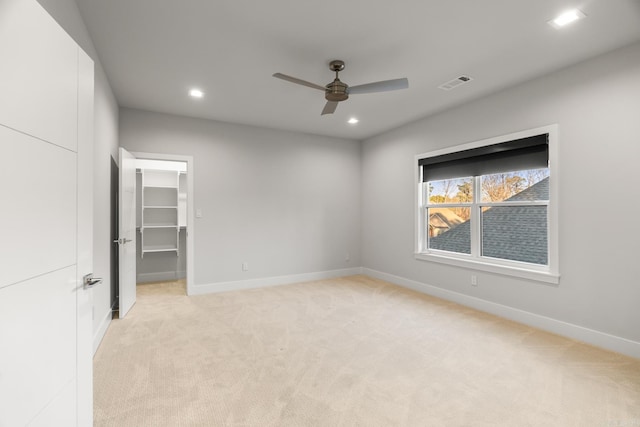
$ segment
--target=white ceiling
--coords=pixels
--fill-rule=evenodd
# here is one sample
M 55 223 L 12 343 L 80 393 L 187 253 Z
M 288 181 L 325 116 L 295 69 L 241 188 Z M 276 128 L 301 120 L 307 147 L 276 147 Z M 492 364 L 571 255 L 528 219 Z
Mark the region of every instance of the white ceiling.
M 640 0 L 328 0 L 320 1 L 282 0 L 77 0 L 78 4 L 120 106 L 353 139 L 363 139 L 464 102 L 640 40 Z M 409 78 L 409 90 L 354 96 L 340 104 L 334 115 L 319 115 L 325 103 L 322 92 L 271 77 L 277 71 L 325 86 L 334 78 L 327 64 L 332 59 L 344 59 L 347 68 L 339 76 L 349 86 L 402 77 Z M 546 22 L 570 7 L 579 7 L 588 17 L 559 31 Z M 475 80 L 446 93 L 436 87 L 465 73 Z M 205 99 L 193 100 L 186 92 L 195 85 L 206 93 Z M 356 126 L 345 123 L 351 115 L 361 120 Z

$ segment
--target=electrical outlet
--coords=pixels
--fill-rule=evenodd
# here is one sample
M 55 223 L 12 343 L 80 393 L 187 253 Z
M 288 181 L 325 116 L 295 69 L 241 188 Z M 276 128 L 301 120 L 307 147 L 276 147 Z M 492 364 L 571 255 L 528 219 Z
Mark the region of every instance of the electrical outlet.
M 242 265 L 242 271 L 248 271 L 249 269 L 249 267 L 248 262 L 243 262 Z
M 203 216 L 202 209 L 196 209 L 196 218 L 202 218 Z
M 471 285 L 473 286 L 477 286 L 477 276 L 475 275 L 471 275 Z
M 350 260 L 350 253 L 348 252 L 346 252 L 345 257 L 345 262 L 349 262 Z

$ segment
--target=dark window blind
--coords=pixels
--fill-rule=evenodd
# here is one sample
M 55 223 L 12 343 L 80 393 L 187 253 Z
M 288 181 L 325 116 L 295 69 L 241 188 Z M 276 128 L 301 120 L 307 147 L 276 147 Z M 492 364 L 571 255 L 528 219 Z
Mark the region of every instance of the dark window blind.
M 423 172 L 423 182 L 463 177 L 484 175 L 496 173 L 543 168 L 548 167 L 548 133 L 534 136 L 462 151 L 450 153 L 438 156 L 420 159 L 419 164 Z

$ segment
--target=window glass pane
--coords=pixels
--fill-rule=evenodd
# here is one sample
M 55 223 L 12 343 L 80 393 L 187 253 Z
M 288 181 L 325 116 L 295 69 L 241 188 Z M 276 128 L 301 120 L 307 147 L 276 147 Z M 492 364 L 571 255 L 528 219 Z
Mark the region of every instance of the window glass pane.
M 548 265 L 547 220 L 547 206 L 506 206 L 500 207 L 483 208 L 481 216 L 482 236 L 482 256 L 518 261 L 543 265 Z
M 470 254 L 471 247 L 469 218 L 470 214 L 470 208 L 466 207 L 461 207 L 457 208 L 431 208 L 427 210 L 428 220 L 428 235 L 429 249 L 434 249 L 459 253 Z
M 527 170 L 487 175 L 481 176 L 482 202 L 522 201 L 549 200 L 549 188 L 548 184 L 549 170 L 548 168 Z
M 472 192 L 473 186 L 471 177 L 467 177 L 465 178 L 459 178 L 436 181 L 431 181 L 427 183 L 428 187 L 428 203 L 434 204 L 451 203 L 471 203 L 473 200 L 473 196 Z

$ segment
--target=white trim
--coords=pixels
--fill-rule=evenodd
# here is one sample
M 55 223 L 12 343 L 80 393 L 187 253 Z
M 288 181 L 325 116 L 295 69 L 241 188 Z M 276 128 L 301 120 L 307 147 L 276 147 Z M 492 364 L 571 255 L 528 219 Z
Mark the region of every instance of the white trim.
M 223 282 L 199 285 L 195 285 L 189 295 L 199 295 L 223 292 L 261 288 L 306 282 L 362 274 L 362 267 L 351 268 L 325 271 L 282 276 Z
M 548 216 L 548 249 L 549 271 L 554 274 L 560 275 L 559 256 L 559 187 L 559 169 L 558 164 L 559 154 L 558 143 L 559 133 L 558 124 L 549 126 L 548 140 L 549 146 L 549 164 L 550 178 L 549 182 L 550 192 L 550 196 L 547 214 Z
M 465 254 L 443 255 L 438 255 L 433 251 L 429 253 L 415 253 L 414 255 L 416 260 L 435 262 L 465 268 L 483 271 L 498 274 L 517 277 L 530 280 L 542 282 L 548 284 L 559 285 L 560 275 L 552 273 L 544 269 L 536 270 L 534 265 L 530 268 L 525 267 L 519 268 L 513 265 L 501 265 L 497 263 L 502 261 L 496 259 L 494 264 L 484 258 L 480 260 L 469 258 L 465 259 L 461 257 L 469 256 Z
M 636 358 L 640 358 L 640 342 L 638 342 L 566 322 L 507 306 L 416 281 L 363 267 L 363 274 L 429 295 L 450 301 L 485 312 L 489 313 L 553 333 Z
M 157 160 L 180 161 L 187 163 L 187 225 L 186 230 L 187 234 L 186 239 L 187 272 L 186 273 L 186 291 L 187 295 L 192 295 L 192 289 L 194 288 L 195 274 L 195 266 L 194 262 L 195 258 L 194 244 L 195 230 L 194 226 L 195 222 L 194 199 L 194 161 L 193 156 L 185 155 L 165 154 L 159 153 L 131 152 L 136 158 Z
M 415 156 L 412 167 L 414 168 L 414 243 L 414 253 L 421 253 L 423 249 L 422 246 L 425 241 L 424 236 L 425 225 L 424 224 L 424 219 L 422 213 L 423 200 L 424 195 L 423 191 L 422 182 L 423 178 L 422 173 L 422 169 L 418 166 L 419 157 Z
M 107 331 L 112 319 L 113 315 L 113 310 L 109 309 L 106 314 L 101 321 L 99 326 L 93 337 L 93 353 L 94 357 Z
M 415 217 L 414 247 L 415 259 L 423 261 L 430 261 L 527 279 L 555 285 L 559 284 L 559 240 L 558 223 L 559 219 L 558 206 L 559 197 L 558 168 L 558 124 L 552 124 L 545 126 L 481 140 L 420 154 L 414 156 L 415 179 L 414 183 Z M 533 136 L 548 133 L 550 186 L 550 201 L 543 203 L 548 206 L 547 213 L 548 251 L 548 265 L 540 267 L 507 260 L 497 259 L 488 260 L 477 255 L 466 256 L 462 255 L 430 250 L 425 246 L 426 226 L 423 210 L 426 205 L 423 199 L 420 159 L 439 156 Z M 476 209 L 472 209 L 471 234 L 472 254 L 479 254 L 480 235 L 479 218 L 472 219 L 477 215 Z M 474 178 L 474 197 L 478 196 L 478 177 Z M 484 206 L 495 205 L 491 203 L 475 203 L 468 206 L 480 205 Z M 527 202 L 526 205 L 537 205 L 537 202 Z M 500 203 L 495 206 L 509 206 L 510 204 Z M 438 205 L 436 207 L 447 207 L 449 204 Z M 455 206 L 467 206 L 467 204 L 455 204 Z
M 470 252 L 473 260 L 483 262 L 485 261 L 478 258 L 481 256 L 483 239 L 482 238 L 482 217 L 481 212 L 482 208 L 475 202 L 481 200 L 481 178 L 477 176 L 472 179 L 472 190 L 473 202 L 469 208 L 470 216 Z M 432 254 L 433 252 L 429 248 L 428 238 L 425 245 L 428 253 Z
M 477 141 L 475 141 L 441 149 L 415 155 L 415 165 L 422 158 L 434 157 L 446 154 L 497 144 L 512 140 L 520 139 L 552 132 L 557 132 L 558 128 L 558 124 L 549 125 L 508 134 Z M 552 144 L 550 140 L 548 144 Z

